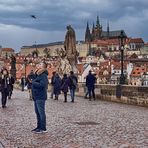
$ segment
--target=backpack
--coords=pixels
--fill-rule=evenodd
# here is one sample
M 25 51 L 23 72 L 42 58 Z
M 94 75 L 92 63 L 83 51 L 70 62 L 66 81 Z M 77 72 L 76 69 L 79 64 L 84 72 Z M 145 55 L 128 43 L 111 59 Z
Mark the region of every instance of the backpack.
M 76 88 L 77 84 L 76 78 L 73 77 L 72 79 L 71 77 L 72 83 Z

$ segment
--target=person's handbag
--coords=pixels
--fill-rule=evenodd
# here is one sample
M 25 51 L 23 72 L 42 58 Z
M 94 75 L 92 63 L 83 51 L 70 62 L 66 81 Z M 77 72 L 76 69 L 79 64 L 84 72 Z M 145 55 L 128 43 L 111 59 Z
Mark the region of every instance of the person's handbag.
M 24 88 L 24 90 L 28 90 L 27 84 Z

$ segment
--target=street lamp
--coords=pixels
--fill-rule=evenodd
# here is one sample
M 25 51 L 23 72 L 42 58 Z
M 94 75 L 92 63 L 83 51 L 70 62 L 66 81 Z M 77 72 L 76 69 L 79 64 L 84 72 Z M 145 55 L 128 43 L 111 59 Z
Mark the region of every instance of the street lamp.
M 26 68 L 28 60 L 27 61 L 26 56 L 24 60 L 25 70 L 25 81 L 26 79 Z
M 124 45 L 127 37 L 123 30 L 122 29 L 119 37 L 119 46 L 121 53 L 121 71 L 120 80 L 120 84 L 125 84 L 125 80 L 124 71 L 122 70 L 124 70 L 123 66 L 124 56 Z

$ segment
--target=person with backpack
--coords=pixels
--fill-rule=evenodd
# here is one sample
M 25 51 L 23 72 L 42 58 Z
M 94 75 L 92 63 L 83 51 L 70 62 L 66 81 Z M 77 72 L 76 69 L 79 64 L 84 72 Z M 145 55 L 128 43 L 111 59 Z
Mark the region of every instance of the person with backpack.
M 70 71 L 70 75 L 68 79 L 69 79 L 69 83 L 68 83 L 70 91 L 71 98 L 71 102 L 74 103 L 75 95 L 75 93 L 78 81 L 76 76 L 75 76 L 73 71 Z
M 27 77 L 26 80 L 26 84 L 29 91 L 29 99 L 32 100 L 33 100 L 32 95 L 32 82 L 36 77 L 32 69 L 31 71 Z

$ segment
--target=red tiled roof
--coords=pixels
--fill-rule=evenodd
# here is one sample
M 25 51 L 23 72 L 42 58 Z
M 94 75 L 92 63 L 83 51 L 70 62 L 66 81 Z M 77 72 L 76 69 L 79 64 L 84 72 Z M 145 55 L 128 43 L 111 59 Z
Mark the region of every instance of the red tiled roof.
M 103 40 L 96 40 L 91 43 L 93 44 L 94 43 L 95 44 L 104 46 L 111 45 L 119 45 L 119 40 L 117 39 L 105 39 Z
M 83 64 L 77 64 L 76 66 L 78 70 L 80 75 L 83 74 L 84 70 Z
M 16 70 L 17 70 L 16 74 L 16 78 L 19 79 L 22 77 L 22 74 L 24 77 L 25 73 L 25 66 L 21 64 L 16 64 Z M 26 68 L 26 76 L 32 71 L 30 70 L 35 70 L 35 67 L 31 65 L 27 65 Z
M 117 39 L 109 39 L 105 40 L 107 41 L 109 45 L 119 45 L 119 40 Z
M 131 75 L 133 77 L 140 77 L 142 73 L 147 72 L 147 68 L 145 66 L 137 67 L 137 66 L 133 68 Z
M 14 49 L 10 48 L 2 48 L 1 51 L 12 52 L 14 52 Z
M 128 38 L 126 42 L 129 43 L 144 43 L 143 39 L 141 38 Z
M 16 64 L 17 73 L 16 74 L 17 79 L 20 79 L 22 76 L 23 75 L 24 77 L 25 73 L 25 66 L 21 64 Z M 26 68 L 26 77 L 31 71 L 31 70 L 35 71 L 36 67 L 36 66 L 31 65 L 27 65 Z M 47 68 L 48 72 L 48 78 L 50 79 L 52 76 L 52 72 L 57 70 L 56 67 L 49 67 Z
M 91 43 L 93 44 L 102 45 L 103 46 L 107 46 L 108 44 L 109 43 L 103 40 L 96 40 Z

